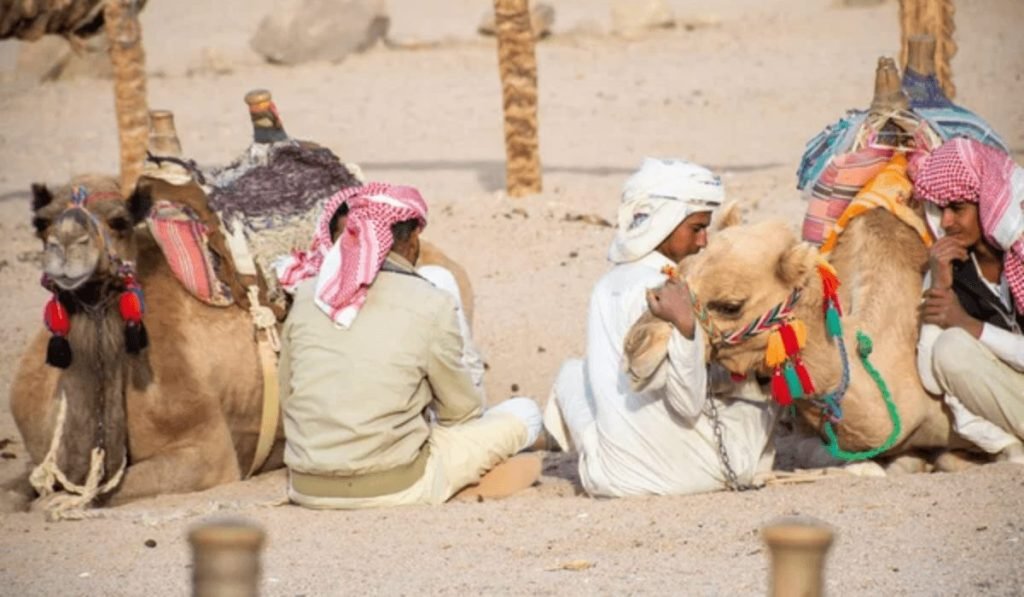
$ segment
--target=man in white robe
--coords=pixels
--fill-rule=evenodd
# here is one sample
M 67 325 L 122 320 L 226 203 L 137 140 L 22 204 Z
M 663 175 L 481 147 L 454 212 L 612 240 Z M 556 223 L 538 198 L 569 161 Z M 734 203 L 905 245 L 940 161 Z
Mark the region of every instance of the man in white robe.
M 616 235 L 608 256 L 615 266 L 596 284 L 589 305 L 586 358 L 569 360 L 562 366 L 548 402 L 544 424 L 550 436 L 565 450 L 574 449 L 579 453 L 579 472 L 584 489 L 592 496 L 687 494 L 725 489 L 730 484 L 719 448 L 727 450 L 728 463 L 740 485 L 751 484 L 756 473 L 770 470 L 774 455 L 769 440 L 777 411 L 753 381 L 733 387 L 725 373 L 709 381 L 703 331 L 694 321 L 685 284 L 667 281 L 664 269 L 705 247 L 712 214 L 725 198 L 720 180 L 705 168 L 684 161 L 648 159 L 624 185 Z M 642 392 L 633 392 L 623 366 L 623 338 L 649 305 L 653 313 L 675 324 L 666 361 Z M 716 409 L 724 446 L 717 443 L 712 407 Z M 730 398 L 708 399 L 708 383 Z

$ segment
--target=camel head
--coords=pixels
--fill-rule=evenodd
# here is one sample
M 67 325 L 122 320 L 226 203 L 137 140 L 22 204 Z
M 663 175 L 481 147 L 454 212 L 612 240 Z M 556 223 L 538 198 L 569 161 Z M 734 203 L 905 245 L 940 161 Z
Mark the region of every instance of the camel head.
M 705 250 L 693 258 L 688 268 L 687 279 L 699 313 L 703 311 L 706 320 L 701 321 L 711 343 L 713 357 L 734 374 L 743 375 L 754 373 L 765 375 L 769 373 L 764 363 L 767 334 L 752 335 L 728 345 L 721 341 L 722 337 L 743 328 L 789 298 L 795 289 L 804 289 L 798 305 L 805 310 L 809 303 L 816 301 L 820 309 L 821 296 L 810 291 L 809 287 L 821 289 L 817 276 L 818 252 L 813 246 L 799 241 L 784 222 L 770 221 L 752 225 L 739 225 L 726 228 L 712 238 Z
M 61 290 L 72 291 L 91 281 L 99 281 L 117 276 L 120 263 L 134 261 L 136 252 L 133 232 L 135 225 L 144 218 L 149 209 L 151 201 L 146 189 L 138 189 L 127 201 L 122 198 L 118 184 L 114 179 L 95 176 L 80 176 L 53 191 L 43 184 L 33 184 L 33 223 L 44 246 L 43 270 L 47 277 Z

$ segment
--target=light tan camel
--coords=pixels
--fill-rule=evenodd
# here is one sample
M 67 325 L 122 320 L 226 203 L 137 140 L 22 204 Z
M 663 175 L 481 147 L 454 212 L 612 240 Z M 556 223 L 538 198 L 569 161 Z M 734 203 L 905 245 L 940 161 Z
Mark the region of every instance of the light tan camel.
M 917 449 L 963 447 L 963 442 L 952 433 L 950 418 L 941 401 L 926 394 L 916 373 L 915 353 L 918 334 L 917 310 L 927 252 L 914 231 L 884 210 L 874 210 L 852 221 L 830 257 L 841 281 L 840 296 L 845 315 L 843 319 L 844 337 L 850 356 L 850 386 L 842 402 L 843 420 L 836 426 L 840 446 L 847 451 L 863 451 L 877 447 L 887 440 L 893 428 L 882 394 L 856 356 L 858 331 L 868 334 L 874 343 L 871 361 L 887 383 L 902 422 L 902 431 L 890 455 Z M 823 291 L 817 268 L 819 253 L 813 246 L 798 241 L 783 222 L 770 222 L 730 228 L 713 237 L 706 250 L 693 259 L 686 274 L 696 298 L 705 306 L 716 329 L 728 331 L 742 327 L 781 302 L 796 288 L 803 289 L 793 314 L 807 325 L 807 343 L 801 355 L 819 392 L 833 391 L 839 384 L 843 368 L 838 348 L 826 335 L 823 313 Z M 645 315 L 626 338 L 626 356 L 633 379 L 640 381 L 654 370 L 665 355 L 666 325 Z M 733 346 L 714 346 L 712 357 L 734 373 L 768 375 L 764 362 L 767 334 L 760 334 Z M 821 412 L 808 401 L 796 401 L 802 417 L 820 433 L 822 426 Z

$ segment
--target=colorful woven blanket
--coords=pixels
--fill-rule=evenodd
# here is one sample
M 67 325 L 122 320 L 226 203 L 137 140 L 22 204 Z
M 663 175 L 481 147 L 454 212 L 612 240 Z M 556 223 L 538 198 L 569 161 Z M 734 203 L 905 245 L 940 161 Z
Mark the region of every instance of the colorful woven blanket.
M 207 304 L 215 306 L 227 306 L 234 303 L 230 288 L 217 277 L 217 256 L 210 251 L 207 230 L 193 211 L 188 207 L 160 199 L 155 204 L 147 220 L 147 225 L 163 253 L 176 278 L 194 297 Z
M 907 175 L 907 160 L 904 154 L 896 153 L 878 174 L 867 183 L 863 187 L 837 220 L 820 248 L 821 254 L 826 256 L 834 249 L 839 237 L 853 219 L 873 209 L 884 208 L 916 231 L 924 244 L 929 247 L 933 244 L 933 239 L 923 219 L 905 204 L 913 192 L 913 185 Z

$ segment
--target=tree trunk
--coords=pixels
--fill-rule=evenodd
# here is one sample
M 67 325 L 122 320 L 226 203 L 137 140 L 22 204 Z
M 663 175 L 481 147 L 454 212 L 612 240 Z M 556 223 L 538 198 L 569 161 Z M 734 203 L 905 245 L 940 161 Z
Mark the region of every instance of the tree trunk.
M 122 195 L 129 196 L 142 170 L 148 139 L 148 112 L 146 95 L 145 59 L 141 39 L 141 28 L 138 18 L 138 0 L 107 0 L 105 11 L 105 25 L 114 77 L 115 107 L 118 125 L 120 149 L 121 185 Z
M 949 99 L 954 99 L 956 88 L 952 81 L 951 60 L 958 48 L 953 38 L 955 28 L 954 17 L 955 9 L 953 0 L 900 0 L 901 48 L 900 61 L 901 69 L 906 69 L 909 58 L 909 41 L 912 36 L 926 34 L 930 34 L 936 40 L 934 57 L 935 71 L 942 90 Z
M 494 0 L 498 44 L 499 66 L 503 92 L 504 126 L 506 149 L 506 183 L 509 194 L 515 197 L 541 192 L 541 170 L 537 129 L 537 70 L 532 27 L 528 0 Z

